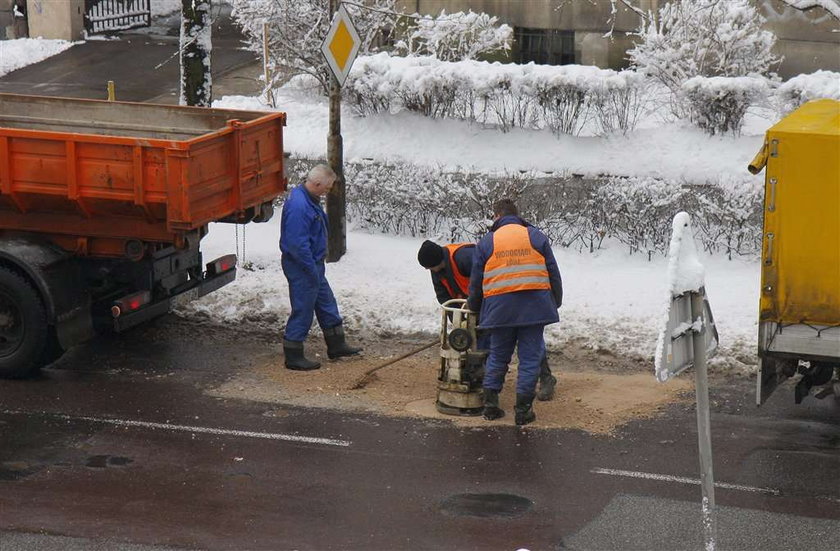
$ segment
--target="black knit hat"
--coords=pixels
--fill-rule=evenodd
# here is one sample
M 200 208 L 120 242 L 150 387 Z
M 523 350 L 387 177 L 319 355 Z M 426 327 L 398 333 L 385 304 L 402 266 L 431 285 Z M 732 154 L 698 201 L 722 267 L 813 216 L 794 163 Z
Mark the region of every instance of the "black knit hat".
M 444 258 L 444 249 L 432 241 L 426 240 L 422 244 L 418 252 L 418 261 L 423 267 L 428 269 L 440 265 Z

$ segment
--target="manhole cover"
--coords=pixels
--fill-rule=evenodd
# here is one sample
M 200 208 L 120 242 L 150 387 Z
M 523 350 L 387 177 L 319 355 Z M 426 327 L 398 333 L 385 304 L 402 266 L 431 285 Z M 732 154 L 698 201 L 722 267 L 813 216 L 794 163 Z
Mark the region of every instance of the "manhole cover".
M 456 516 L 497 517 L 515 517 L 529 512 L 533 505 L 531 501 L 523 497 L 510 494 L 457 494 L 449 497 L 442 502 L 441 509 L 444 513 Z

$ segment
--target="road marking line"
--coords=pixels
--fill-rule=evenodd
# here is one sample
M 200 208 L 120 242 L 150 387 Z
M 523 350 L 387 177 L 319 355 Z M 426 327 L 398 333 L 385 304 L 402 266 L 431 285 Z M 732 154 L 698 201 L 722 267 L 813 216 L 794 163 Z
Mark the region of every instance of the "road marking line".
M 701 485 L 700 479 L 670 475 L 613 469 L 603 468 L 594 468 L 590 472 L 597 474 L 602 474 L 635 478 L 695 485 Z M 720 482 L 716 482 L 713 486 L 721 488 L 769 495 L 780 496 L 784 495 L 779 489 L 756 487 Z M 813 499 L 840 503 L 840 498 L 826 495 L 812 495 L 807 497 Z M 787 497 L 804 497 L 802 496 L 791 495 Z
M 127 427 L 134 427 L 167 430 L 177 432 L 201 433 L 225 436 L 236 436 L 263 439 L 318 444 L 342 447 L 347 447 L 351 445 L 350 441 L 335 439 L 305 436 L 290 434 L 259 432 L 173 424 L 120 419 L 100 418 L 85 416 L 76 416 L 45 412 L 31 412 L 8 410 L 3 410 L 2 413 L 16 415 L 46 415 L 70 421 L 83 421 Z
M 603 468 L 596 468 L 591 470 L 592 473 L 627 477 L 678 483 L 684 484 L 701 485 L 700 479 L 669 475 Z M 720 482 L 715 482 L 714 486 L 720 488 L 780 496 L 782 491 L 776 489 L 756 487 Z

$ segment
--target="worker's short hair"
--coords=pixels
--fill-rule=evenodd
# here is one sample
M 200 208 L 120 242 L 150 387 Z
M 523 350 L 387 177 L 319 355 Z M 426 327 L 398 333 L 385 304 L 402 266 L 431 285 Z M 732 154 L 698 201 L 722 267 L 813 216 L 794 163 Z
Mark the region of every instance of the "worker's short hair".
M 307 181 L 315 183 L 325 183 L 329 181 L 334 181 L 338 178 L 336 174 L 327 164 L 319 164 L 310 169 L 307 175 Z
M 497 201 L 493 204 L 493 213 L 495 217 L 500 217 L 510 215 L 518 216 L 519 212 L 517 207 L 513 200 L 508 198 L 504 198 Z

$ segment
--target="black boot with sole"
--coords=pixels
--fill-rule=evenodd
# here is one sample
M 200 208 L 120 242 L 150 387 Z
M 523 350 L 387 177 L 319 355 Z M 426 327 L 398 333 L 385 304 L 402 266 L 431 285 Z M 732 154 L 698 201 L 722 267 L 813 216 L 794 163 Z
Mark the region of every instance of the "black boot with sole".
M 550 400 L 554 397 L 557 380 L 549 368 L 546 355 L 544 356 L 540 366 L 539 385 L 537 393 L 537 399 L 540 401 L 546 401 Z
M 338 326 L 323 330 L 324 336 L 327 346 L 327 354 L 329 359 L 335 359 L 347 356 L 355 355 L 361 352 L 361 348 L 349 346 L 346 342 L 343 326 Z
M 504 417 L 505 413 L 499 406 L 499 391 L 485 388 L 483 389 L 484 401 L 483 418 L 486 420 L 495 420 Z
M 534 421 L 536 417 L 533 407 L 533 401 L 535 396 L 532 394 L 528 395 L 518 394 L 516 396 L 515 409 L 515 424 L 520 426 L 528 424 Z
M 291 370 L 306 371 L 319 369 L 321 365 L 319 362 L 310 360 L 305 357 L 303 342 L 289 341 L 284 339 L 283 343 L 285 359 L 285 367 Z

